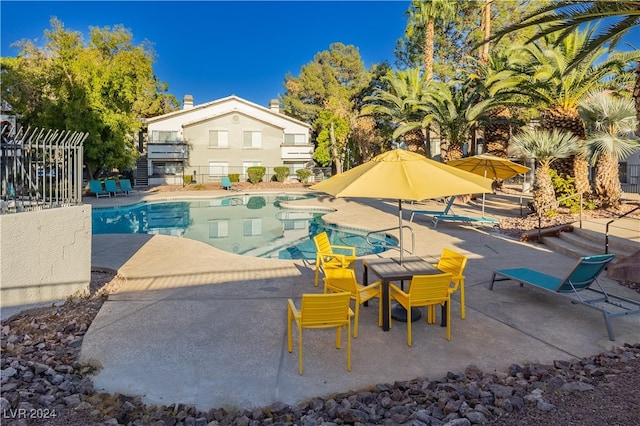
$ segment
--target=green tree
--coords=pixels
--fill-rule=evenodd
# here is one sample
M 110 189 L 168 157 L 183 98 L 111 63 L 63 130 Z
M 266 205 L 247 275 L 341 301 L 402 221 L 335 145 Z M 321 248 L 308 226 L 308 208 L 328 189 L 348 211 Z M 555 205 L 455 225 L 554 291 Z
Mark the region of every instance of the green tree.
M 356 106 L 358 97 L 369 84 L 372 75 L 365 69 L 357 48 L 351 45 L 347 46 L 341 43 L 333 43 L 328 51 L 323 51 L 316 54 L 313 61 L 303 66 L 299 77 L 294 77 L 290 74 L 285 77 L 285 93 L 281 100 L 284 112 L 289 115 L 311 124 L 316 135 L 327 135 L 331 142 L 327 144 L 325 139 L 317 146 L 321 150 L 330 148 L 330 153 L 318 152 L 315 158 L 322 159 L 329 158 L 336 171 L 341 171 L 349 134 L 344 138 L 335 130 L 342 127 L 341 120 L 345 120 L 350 130 L 358 114 Z
M 420 107 L 426 99 L 429 82 L 417 67 L 412 69 L 391 71 L 382 79 L 383 85 L 375 90 L 372 95 L 365 98 L 365 103 L 361 110 L 361 116 L 372 115 L 380 117 L 390 123 L 394 129 L 392 136 L 394 139 L 403 138 L 405 143 L 409 150 L 430 156 L 430 148 L 425 146 L 426 136 L 426 128 L 423 124 L 424 112 Z
M 533 130 L 528 128 L 512 138 L 511 148 L 514 155 L 527 159 L 536 159 L 538 166 L 535 171 L 533 187 L 533 203 L 536 210 L 542 214 L 554 210 L 555 193 L 550 172 L 550 165 L 559 159 L 568 157 L 579 151 L 578 138 L 573 134 L 556 129 L 550 130 Z
M 640 57 L 640 52 L 617 52 L 607 56 L 606 49 L 595 50 L 569 70 L 570 64 L 575 62 L 575 57 L 592 36 L 596 28 L 588 27 L 581 31 L 574 31 L 561 40 L 557 39 L 557 34 L 551 34 L 540 40 L 519 47 L 515 68 L 529 78 L 523 80 L 519 87 L 520 92 L 541 109 L 540 114 L 540 127 L 547 130 L 556 129 L 572 133 L 582 140 L 586 139 L 584 125 L 577 108 L 580 101 L 590 92 L 605 89 L 618 89 L 631 81 L 633 76 L 625 67 Z M 574 176 L 576 189 L 580 193 L 589 193 L 588 165 L 583 156 L 578 155 L 570 161 L 559 163 L 558 171 L 562 176 Z
M 610 50 L 615 47 L 625 33 L 640 24 L 640 2 L 635 0 L 612 0 L 595 1 L 573 0 L 559 0 L 546 5 L 542 5 L 530 13 L 526 14 L 514 24 L 506 25 L 489 40 L 492 41 L 524 31 L 538 30 L 528 40 L 533 41 L 553 33 L 559 33 L 557 40 L 561 41 L 587 23 L 601 23 L 607 18 L 607 24 L 603 29 L 592 35 L 588 42 L 584 43 L 568 65 L 567 70 L 577 67 L 582 61 L 603 47 L 608 45 Z M 636 65 L 636 73 L 635 88 L 633 92 L 638 123 L 636 134 L 640 137 L 640 61 Z
M 141 125 L 140 119 L 169 111 L 178 107 L 178 103 L 174 97 L 165 93 L 167 86 L 157 80 L 153 73 L 152 64 L 154 59 L 152 51 L 144 44 L 135 46 L 132 42 L 133 37 L 130 31 L 121 26 L 100 28 L 90 28 L 89 40 L 86 44 L 79 32 L 66 30 L 61 22 L 54 18 L 50 22 L 51 28 L 44 31 L 45 47 L 37 47 L 33 41 L 20 42 L 21 51 L 16 58 L 2 58 L 1 66 L 2 84 L 2 96 L 22 118 L 23 124 L 27 126 L 47 127 L 88 132 L 89 136 L 85 143 L 84 160 L 91 175 L 97 175 L 100 171 L 115 168 L 124 169 L 132 166 L 136 158 L 135 137 Z
M 409 17 L 407 28 L 405 32 L 409 39 L 417 33 L 423 34 L 424 40 L 424 78 L 430 81 L 433 77 L 433 68 L 435 37 L 435 28 L 437 23 L 439 27 L 444 27 L 456 16 L 456 0 L 412 0 L 410 7 L 407 13 Z
M 485 121 L 490 110 L 500 103 L 499 97 L 484 97 L 483 86 L 479 84 L 471 77 L 462 82 L 432 82 L 429 89 L 428 95 L 420 106 L 424 114 L 422 122 L 423 128 L 435 122 L 434 130 L 439 133 L 441 140 L 441 150 L 442 160 L 446 162 L 463 157 L 463 145 L 469 141 L 471 134 L 478 125 Z
M 620 205 L 621 189 L 619 174 L 619 159 L 624 158 L 633 153 L 640 146 L 633 136 L 637 123 L 633 101 L 629 99 L 617 97 L 605 92 L 601 92 L 589 97 L 580 103 L 579 108 L 580 115 L 586 124 L 588 137 L 586 144 L 588 157 L 596 166 L 596 170 L 594 183 L 595 193 L 602 207 L 616 207 Z
M 485 38 L 485 31 L 490 21 L 492 26 L 500 28 L 516 19 L 540 4 L 546 4 L 549 0 L 497 1 L 473 0 L 449 0 L 455 10 L 453 16 L 446 15 L 449 19 L 443 20 L 436 16 L 435 22 L 439 30 L 434 32 L 433 55 L 433 66 L 434 78 L 444 81 L 465 78 L 459 73 L 470 68 L 469 58 L 478 55 L 477 47 Z M 405 36 L 397 41 L 394 52 L 397 65 L 401 68 L 424 67 L 426 44 L 427 23 L 419 9 L 412 4 L 407 13 L 408 19 Z M 523 41 L 527 35 L 534 34 L 532 30 L 523 35 L 519 33 L 510 35 L 490 49 L 503 49 L 517 41 Z M 418 4 L 427 2 L 416 1 Z

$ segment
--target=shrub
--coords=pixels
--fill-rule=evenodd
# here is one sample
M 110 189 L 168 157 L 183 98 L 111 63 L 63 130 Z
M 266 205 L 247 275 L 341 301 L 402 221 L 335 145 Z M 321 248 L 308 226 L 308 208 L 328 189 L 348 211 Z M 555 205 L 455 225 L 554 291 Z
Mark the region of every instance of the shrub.
M 307 184 L 308 180 L 311 175 L 312 174 L 310 170 L 306 169 L 299 169 L 295 172 L 298 178 L 303 184 Z
M 193 179 L 193 176 L 191 175 L 185 175 L 184 174 L 183 179 L 184 184 L 188 185 L 192 183 Z
M 238 182 L 240 181 L 239 178 L 240 175 L 236 173 L 232 174 L 229 174 L 228 176 L 231 182 Z
M 562 199 L 577 194 L 574 184 L 575 178 L 570 176 L 563 177 L 554 170 L 550 168 L 550 173 L 556 196 L 556 199 Z M 560 202 L 560 205 L 569 208 L 570 213 L 578 213 L 580 210 L 580 197 L 574 196 L 575 197 L 568 198 Z M 583 209 L 592 210 L 596 207 L 592 200 L 590 200 L 588 196 L 583 196 Z
M 287 177 L 288 177 L 290 173 L 290 169 L 288 167 L 280 166 L 274 168 L 275 176 L 276 180 L 279 182 L 284 182 Z
M 262 166 L 252 166 L 247 169 L 248 177 L 249 181 L 254 185 L 262 181 L 263 178 L 266 172 L 266 168 Z

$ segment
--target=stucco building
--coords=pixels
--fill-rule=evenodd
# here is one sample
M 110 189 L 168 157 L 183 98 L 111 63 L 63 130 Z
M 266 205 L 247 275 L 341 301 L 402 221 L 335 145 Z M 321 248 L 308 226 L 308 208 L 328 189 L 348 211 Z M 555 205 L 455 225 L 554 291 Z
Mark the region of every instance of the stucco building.
M 274 167 L 283 166 L 289 167 L 291 176 L 295 177 L 295 170 L 312 167 L 312 161 L 314 145 L 310 139 L 310 125 L 280 113 L 278 101 L 272 99 L 268 109 L 234 95 L 199 105 L 194 105 L 192 96 L 186 95 L 183 100 L 183 109 L 147 119 L 147 140 L 138 168 L 136 178 L 138 185 L 182 184 L 184 176 L 192 175 L 198 183 L 219 182 L 221 177 L 238 173 L 241 181 L 247 179 L 247 168 L 251 166 L 264 166 L 268 170 L 264 180 L 272 178 Z

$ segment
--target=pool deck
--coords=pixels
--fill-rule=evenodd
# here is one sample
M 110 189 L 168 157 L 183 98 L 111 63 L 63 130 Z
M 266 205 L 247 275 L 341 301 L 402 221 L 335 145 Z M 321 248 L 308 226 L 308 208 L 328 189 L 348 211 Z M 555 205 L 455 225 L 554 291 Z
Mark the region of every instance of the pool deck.
M 377 300 L 362 308 L 358 338 L 352 340 L 352 370 L 346 371 L 346 344 L 338 351 L 334 349 L 334 331 L 314 330 L 304 332 L 304 375 L 298 375 L 297 335 L 294 331 L 294 352 L 287 352 L 286 317 L 287 299 L 292 298 L 298 306 L 301 294 L 322 292 L 322 287 L 313 286 L 314 265 L 307 262 L 244 257 L 224 252 L 201 242 L 160 235 L 97 235 L 93 238 L 92 267 L 112 270 L 126 278 L 126 284 L 106 301 L 85 336 L 80 359 L 101 367 L 93 379 L 95 390 L 143 396 L 145 403 L 169 405 L 178 401 L 202 409 L 227 406 L 245 408 L 262 407 L 278 401 L 292 405 L 314 397 L 364 389 L 380 383 L 390 383 L 420 377 L 438 380 L 450 371 L 461 372 L 471 363 L 486 371 L 504 370 L 512 363 L 531 361 L 549 363 L 557 359 L 589 356 L 628 343 L 640 343 L 640 315 L 613 319 L 616 342 L 609 340 L 601 313 L 554 295 L 509 283 L 497 283 L 492 292 L 488 287 L 493 269 L 520 267 L 540 268 L 551 275 L 564 275 L 576 261 L 535 243 L 522 243 L 485 227 L 442 222 L 435 230 L 426 216 L 411 224 L 415 235 L 415 254 L 435 263 L 443 247 L 454 248 L 470 257 L 466 269 L 466 320 L 459 317 L 459 293 L 453 294 L 451 340 L 445 340 L 445 329 L 422 321 L 413 323 L 413 347 L 406 345 L 406 324 L 395 321 L 387 333 L 377 326 Z M 321 198 L 295 201 L 291 203 L 335 211 L 324 216 L 326 221 L 349 227 L 377 230 L 398 226 L 397 201 Z M 227 191 L 161 193 L 85 201 L 96 207 L 162 198 L 230 195 Z M 603 276 L 600 282 L 614 293 L 637 299 L 638 294 Z M 372 257 L 399 257 L 396 249 Z M 603 227 L 602 222 L 585 223 L 585 227 Z M 405 232 L 405 247 L 410 247 L 411 235 Z M 639 235 L 615 229 L 632 239 Z M 356 263 L 360 278 L 361 262 Z

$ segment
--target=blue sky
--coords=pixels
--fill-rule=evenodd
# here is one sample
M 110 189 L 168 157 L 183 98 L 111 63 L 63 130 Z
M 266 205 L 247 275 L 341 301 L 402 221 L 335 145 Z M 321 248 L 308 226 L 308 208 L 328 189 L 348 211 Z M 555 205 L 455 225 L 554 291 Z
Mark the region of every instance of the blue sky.
M 159 79 L 169 84 L 169 90 L 180 102 L 186 93 L 193 95 L 195 103 L 199 104 L 234 94 L 264 106 L 283 92 L 284 77 L 289 72 L 297 77 L 302 66 L 312 61 L 315 54 L 328 49 L 331 43 L 337 42 L 358 47 L 366 66 L 387 60 L 394 65 L 393 52 L 397 38 L 402 38 L 406 24 L 404 13 L 409 8 L 410 1 L 278 1 L 203 1 L 181 2 L 176 1 L 104 2 L 30 2 L 1 0 L 1 56 L 16 56 L 17 50 L 8 46 L 20 39 L 42 39 L 44 30 L 49 28 L 49 17 L 55 16 L 64 23 L 66 29 L 87 33 L 90 26 L 101 27 L 121 24 L 132 31 L 136 45 L 145 39 L 152 42 L 157 56 L 154 70 Z
M 132 32 L 136 45 L 146 39 L 151 42 L 156 53 L 155 73 L 160 80 L 168 83 L 170 93 L 181 101 L 185 94 L 193 95 L 196 105 L 234 94 L 263 106 L 283 92 L 284 76 L 290 72 L 297 77 L 302 66 L 312 61 L 315 54 L 328 49 L 331 43 L 340 42 L 357 46 L 366 67 L 387 60 L 393 65 L 395 41 L 403 36 L 409 0 L 385 1 L 91 1 L 42 2 L 1 0 L 0 53 L 4 56 L 15 56 L 18 52 L 11 44 L 21 39 L 37 40 L 41 44 L 44 30 L 49 28 L 49 18 L 55 16 L 64 23 L 66 29 L 88 33 L 89 27 L 101 27 L 122 24 Z M 624 39 L 640 46 L 640 28 L 636 28 Z

